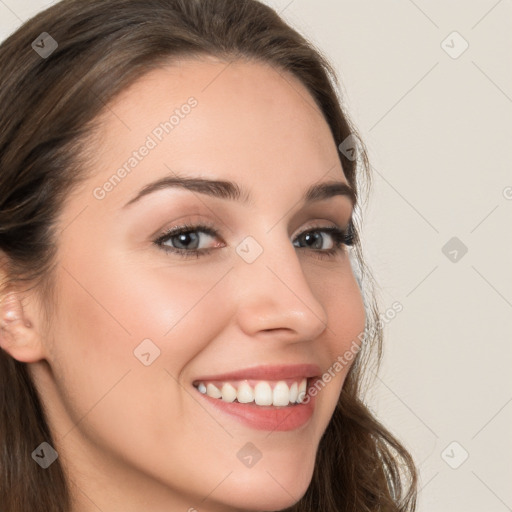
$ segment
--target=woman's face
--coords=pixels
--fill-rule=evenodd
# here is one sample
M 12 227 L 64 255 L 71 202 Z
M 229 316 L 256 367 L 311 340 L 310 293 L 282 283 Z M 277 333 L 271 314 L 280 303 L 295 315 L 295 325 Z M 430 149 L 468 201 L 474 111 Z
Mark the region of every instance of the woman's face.
M 319 442 L 330 420 L 350 364 L 335 365 L 364 329 L 365 315 L 361 295 L 350 265 L 348 250 L 329 229 L 348 227 L 353 203 L 342 184 L 347 184 L 330 130 L 311 96 L 295 78 L 261 63 L 223 62 L 207 58 L 185 61 L 150 73 L 121 94 L 106 110 L 97 144 L 89 147 L 90 177 L 68 197 L 60 219 L 55 313 L 50 335 L 42 338 L 45 360 L 29 366 L 46 406 L 61 461 L 69 468 L 77 511 L 270 510 L 286 508 L 300 499 L 310 483 Z M 283 405 L 296 398 L 302 379 L 328 375 L 316 396 L 303 404 Z M 335 193 L 304 198 L 308 188 L 336 181 Z M 167 231 L 189 225 L 188 232 L 166 236 Z M 192 180 L 177 186 L 177 178 Z

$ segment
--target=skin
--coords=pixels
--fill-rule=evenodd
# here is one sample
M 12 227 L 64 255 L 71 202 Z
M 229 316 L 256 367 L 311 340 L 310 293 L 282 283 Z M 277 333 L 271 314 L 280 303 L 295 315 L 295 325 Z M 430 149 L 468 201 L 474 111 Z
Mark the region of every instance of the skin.
M 292 505 L 305 493 L 312 476 L 319 441 L 331 418 L 349 367 L 345 367 L 317 396 L 315 413 L 306 426 L 291 431 L 270 433 L 249 428 L 226 415 L 201 406 L 191 382 L 199 376 L 264 364 L 314 362 L 325 372 L 364 330 L 365 315 L 361 294 L 351 268 L 347 248 L 330 257 L 318 258 L 320 250 L 292 244 L 306 228 L 346 227 L 353 209 L 348 197 L 339 196 L 301 206 L 299 200 L 307 187 L 320 181 L 346 181 L 329 127 L 304 86 L 291 76 L 261 63 L 236 61 L 228 65 L 213 58 L 189 59 L 147 74 L 119 96 L 103 116 L 97 143 L 90 147 L 91 173 L 68 198 L 61 213 L 56 274 L 56 298 L 50 329 L 45 329 L 41 309 L 33 295 L 23 295 L 23 317 L 3 339 L 3 347 L 18 359 L 29 363 L 30 372 L 46 406 L 60 459 L 68 470 L 75 501 L 73 512 L 191 511 L 278 510 Z M 169 174 L 174 173 L 235 181 L 249 191 L 253 201 L 244 204 L 176 188 L 161 189 L 126 208 L 122 207 L 146 184 Z M 144 142 L 148 135 L 192 95 L 199 103 L 102 201 L 92 195 Z M 189 258 L 166 252 L 152 242 L 166 229 L 183 223 L 210 222 L 220 234 L 217 239 L 201 233 L 201 248 L 212 248 L 211 254 Z M 264 250 L 250 265 L 235 252 L 236 246 L 250 234 Z M 160 356 L 147 367 L 134 356 L 133 350 L 147 337 L 160 349 Z M 263 456 L 251 469 L 241 463 L 236 453 L 251 441 Z M 331 248 L 332 238 L 324 232 L 324 247 Z

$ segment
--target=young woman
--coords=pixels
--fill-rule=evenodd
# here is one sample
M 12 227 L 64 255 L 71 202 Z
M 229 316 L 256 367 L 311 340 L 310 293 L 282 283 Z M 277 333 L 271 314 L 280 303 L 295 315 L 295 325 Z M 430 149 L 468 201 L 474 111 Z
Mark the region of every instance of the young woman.
M 178 511 L 413 511 L 416 499 L 416 472 L 410 455 L 363 404 L 361 382 L 372 355 L 379 357 L 382 336 L 371 276 L 364 263 L 358 237 L 358 184 L 369 178 L 366 154 L 336 95 L 334 72 L 321 55 L 269 7 L 252 0 L 64 0 L 30 20 L 0 46 L 0 255 L 1 259 L 0 370 L 0 504 L 1 512 Z

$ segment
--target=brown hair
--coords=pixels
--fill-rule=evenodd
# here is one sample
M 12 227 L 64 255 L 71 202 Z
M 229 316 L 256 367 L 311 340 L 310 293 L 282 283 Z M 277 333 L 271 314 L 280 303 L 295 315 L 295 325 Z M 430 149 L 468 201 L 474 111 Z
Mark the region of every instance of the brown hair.
M 321 53 L 290 27 L 272 9 L 254 0 L 63 0 L 28 21 L 0 45 L 0 120 L 0 260 L 3 272 L 1 298 L 11 287 L 25 283 L 36 288 L 44 299 L 46 311 L 51 308 L 52 278 L 55 262 L 57 233 L 55 226 L 64 201 L 79 181 L 87 176 L 85 156 L 100 115 L 115 96 L 147 72 L 169 63 L 174 57 L 210 55 L 228 60 L 241 58 L 265 62 L 298 78 L 306 87 L 327 120 L 337 145 L 356 131 L 342 110 L 335 73 Z M 363 401 L 362 380 L 372 362 L 380 364 L 382 337 L 373 277 L 364 262 L 356 224 L 354 228 L 356 256 L 363 276 L 367 322 L 362 348 L 348 374 L 332 418 L 320 442 L 312 481 L 305 495 L 289 511 L 341 512 L 414 511 L 416 504 L 416 468 L 407 450 L 374 416 Z M 53 444 L 48 419 L 25 363 L 18 362 L 0 349 L 0 503 L 3 512 L 25 512 L 32 510 L 67 512 L 71 511 L 71 491 L 60 458 L 43 471 L 30 455 L 43 440 Z M 358 184 L 370 185 L 369 163 L 362 144 L 356 161 L 339 152 L 346 178 L 357 192 Z M 40 56 L 30 44 L 45 31 L 59 44 L 49 56 Z

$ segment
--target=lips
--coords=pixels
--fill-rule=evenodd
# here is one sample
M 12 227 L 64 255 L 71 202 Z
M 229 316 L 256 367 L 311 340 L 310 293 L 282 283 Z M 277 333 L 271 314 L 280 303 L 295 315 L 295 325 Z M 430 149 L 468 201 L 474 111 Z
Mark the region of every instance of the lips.
M 194 382 L 196 384 L 202 381 L 215 381 L 220 382 L 250 379 L 257 380 L 267 380 L 276 381 L 290 379 L 297 379 L 317 377 L 321 375 L 321 370 L 319 366 L 314 364 L 297 364 L 295 365 L 262 365 L 215 375 L 207 375 L 196 378 Z
M 321 371 L 319 366 L 311 364 L 260 366 L 214 375 L 205 375 L 194 380 L 193 384 L 203 400 L 217 411 L 228 415 L 250 427 L 261 430 L 293 430 L 307 423 L 314 411 L 314 397 L 306 396 L 307 384 L 320 375 Z

